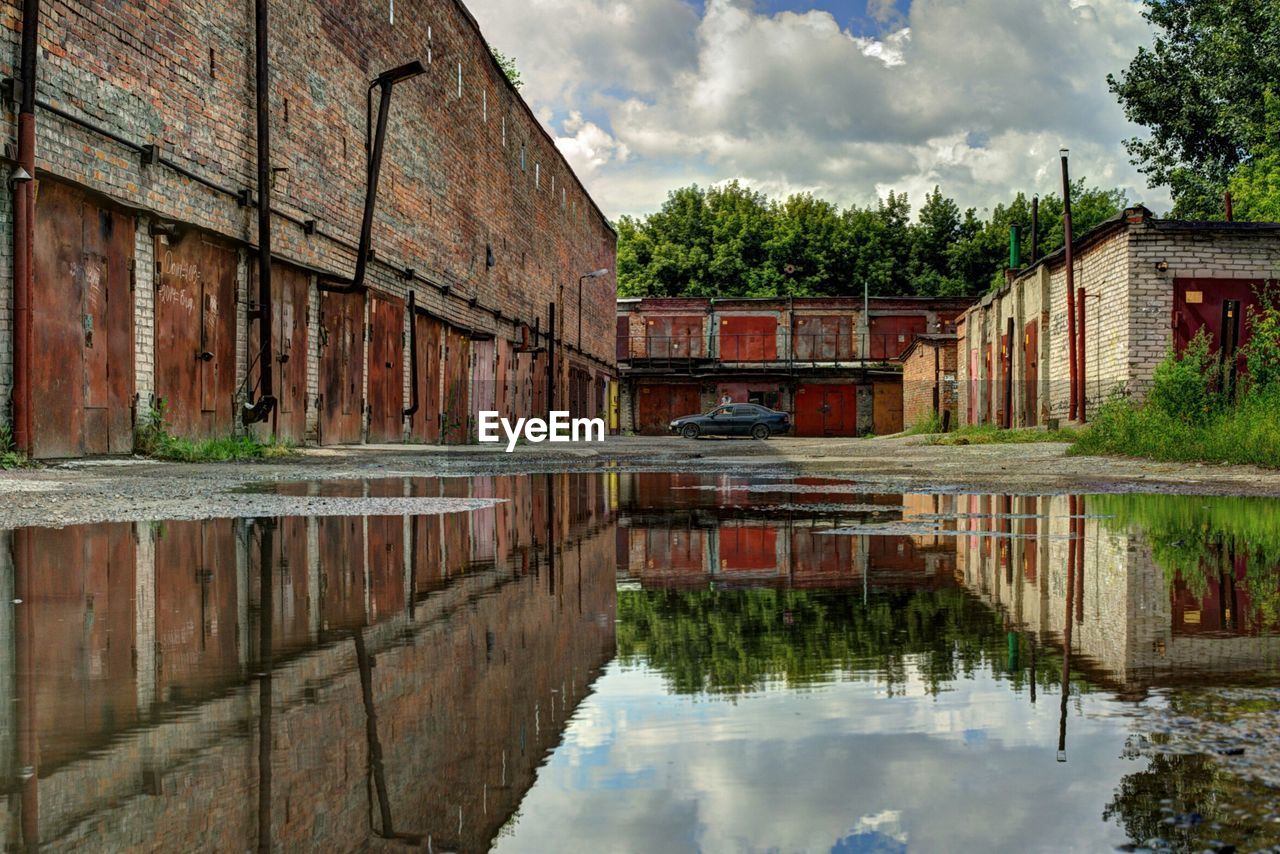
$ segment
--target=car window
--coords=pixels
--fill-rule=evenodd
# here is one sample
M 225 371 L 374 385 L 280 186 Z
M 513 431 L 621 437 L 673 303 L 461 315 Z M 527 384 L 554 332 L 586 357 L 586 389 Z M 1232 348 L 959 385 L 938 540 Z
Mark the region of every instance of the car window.
M 712 411 L 711 416 L 726 416 L 731 414 L 731 407 L 720 407 Z
M 754 406 L 747 405 L 745 406 L 738 406 L 734 407 L 734 416 L 753 416 L 757 414 L 758 408 Z

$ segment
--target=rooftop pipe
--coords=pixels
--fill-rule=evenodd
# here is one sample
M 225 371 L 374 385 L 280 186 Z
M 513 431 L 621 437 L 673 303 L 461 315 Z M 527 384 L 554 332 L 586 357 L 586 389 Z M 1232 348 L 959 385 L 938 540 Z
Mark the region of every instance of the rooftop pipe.
M 1074 271 L 1070 184 L 1067 149 L 1061 149 L 1060 154 L 1063 189 L 1063 218 L 1064 240 L 1069 362 L 1069 419 L 1075 421 L 1078 416 L 1078 363 Z
M 268 0 L 255 0 L 256 22 L 256 77 L 257 115 L 258 274 L 259 376 L 259 400 L 252 405 L 246 400 L 242 418 L 245 424 L 265 422 L 277 405 L 273 392 L 273 321 L 271 261 L 271 205 L 270 88 Z

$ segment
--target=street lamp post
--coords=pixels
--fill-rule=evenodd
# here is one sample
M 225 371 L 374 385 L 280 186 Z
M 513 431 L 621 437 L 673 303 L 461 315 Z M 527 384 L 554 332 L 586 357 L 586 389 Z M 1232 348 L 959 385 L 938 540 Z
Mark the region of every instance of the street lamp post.
M 601 268 L 579 277 L 578 282 L 578 295 L 577 299 L 578 321 L 577 347 L 580 353 L 582 352 L 582 339 L 583 295 L 583 284 L 586 279 L 594 279 L 601 278 L 608 275 L 610 271 L 606 268 Z

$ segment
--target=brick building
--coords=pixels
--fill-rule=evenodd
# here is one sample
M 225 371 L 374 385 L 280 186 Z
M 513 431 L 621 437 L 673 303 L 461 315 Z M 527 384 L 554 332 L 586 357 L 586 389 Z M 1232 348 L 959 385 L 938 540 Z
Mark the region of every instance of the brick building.
M 22 680 L 2 675 L 15 698 L 0 714 L 8 738 L 0 753 L 5 769 L 27 769 L 0 815 L 0 841 L 10 848 L 241 850 L 267 840 L 271 850 L 352 850 L 379 846 L 392 831 L 428 838 L 451 850 L 486 850 L 532 786 L 540 766 L 615 651 L 615 522 L 606 482 L 596 476 L 559 474 L 528 477 L 392 479 L 304 485 L 300 492 L 335 499 L 362 494 L 499 498 L 506 501 L 478 512 L 382 517 L 296 516 L 274 520 L 274 551 L 265 565 L 257 537 L 269 519 L 116 523 L 0 531 L 0 578 L 23 598 L 31 613 L 8 618 L 0 643 L 8 660 L 25 662 Z M 67 620 L 88 629 L 67 633 Z
M 958 389 L 956 375 L 957 351 L 957 336 L 953 334 L 927 334 L 916 337 L 903 356 L 903 424 L 909 427 L 936 415 L 950 425 L 957 423 Z
M 527 414 L 555 406 L 593 414 L 603 409 L 611 376 L 615 233 L 488 50 L 474 19 L 459 2 L 269 0 L 273 386 L 278 402 L 271 426 L 283 438 L 321 442 L 468 440 L 479 408 Z M 67 2 L 41 4 L 33 106 L 36 180 L 1 195 L 0 220 L 10 235 L 0 256 L 0 401 L 34 457 L 59 457 L 132 450 L 134 426 L 163 399 L 171 431 L 193 437 L 231 434 L 258 386 L 256 32 L 253 3 Z M 365 287 L 346 293 L 340 283 L 353 277 L 367 193 L 366 102 L 380 73 L 417 60 L 426 72 L 393 86 Z M 23 4 L 9 0 L 0 30 L 3 74 L 18 77 Z M 31 350 L 16 379 L 26 380 L 30 401 L 15 400 L 15 311 L 29 293 Z M 13 220 L 35 195 L 29 291 L 14 256 L 25 247 Z M 4 114 L 11 136 L 17 124 L 13 107 Z
M 861 298 L 736 299 L 650 298 L 618 301 L 617 356 L 621 381 L 621 429 L 646 434 L 665 434 L 671 418 L 708 410 L 726 395 L 738 402 L 753 402 L 792 412 L 796 434 L 804 436 L 886 435 L 902 430 L 902 356 L 917 335 L 953 332 L 955 320 L 972 302 L 963 298 L 872 298 L 867 313 Z
M 1083 380 L 1087 414 L 1118 389 L 1142 397 L 1149 387 L 1154 369 L 1172 345 L 1181 349 L 1202 326 L 1208 329 L 1217 349 L 1225 323 L 1238 324 L 1238 341 L 1248 341 L 1248 308 L 1258 305 L 1258 289 L 1280 277 L 1280 223 L 1194 222 L 1157 219 L 1145 208 L 1135 206 L 1074 240 L 1076 288 L 1083 293 Z M 1011 275 L 1009 284 L 991 293 L 965 313 L 958 324 L 960 413 L 964 422 L 1031 426 L 1069 417 L 1070 388 L 1065 253 L 1060 250 Z M 1223 317 L 1227 300 L 1238 306 L 1229 321 Z

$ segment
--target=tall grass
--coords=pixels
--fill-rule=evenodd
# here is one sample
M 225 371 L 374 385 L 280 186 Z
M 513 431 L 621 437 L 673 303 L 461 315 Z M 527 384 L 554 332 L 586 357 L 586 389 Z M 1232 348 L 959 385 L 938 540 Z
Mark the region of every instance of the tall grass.
M 1180 355 L 1171 351 L 1154 371 L 1152 389 L 1141 406 L 1119 396 L 1103 405 L 1093 419 L 1092 428 L 1073 446 L 1071 453 L 1134 456 L 1171 461 L 1200 461 L 1280 468 L 1280 307 L 1270 294 L 1263 294 L 1262 309 L 1250 311 L 1251 341 L 1242 349 L 1249 372 L 1240 380 L 1236 400 L 1232 401 L 1230 378 L 1222 375 L 1218 355 L 1211 351 L 1208 333 L 1202 329 Z
M 7 424 L 0 424 L 0 470 L 5 470 L 22 467 L 28 465 L 27 457 L 16 449 L 11 426 Z
M 216 462 L 285 457 L 294 453 L 294 449 L 289 445 L 277 442 L 263 443 L 250 436 L 237 436 L 195 441 L 171 435 L 168 431 L 162 403 L 148 412 L 135 437 L 135 448 L 139 453 L 156 459 L 183 462 Z

